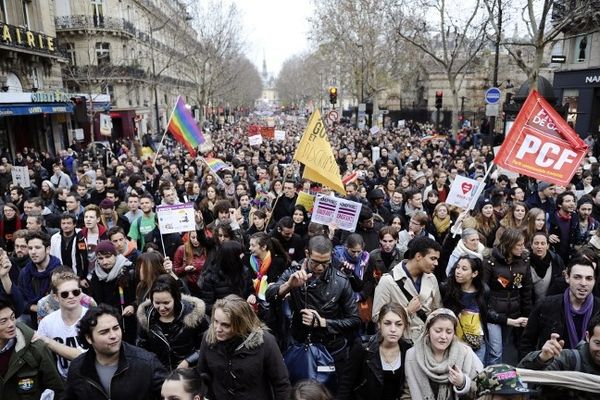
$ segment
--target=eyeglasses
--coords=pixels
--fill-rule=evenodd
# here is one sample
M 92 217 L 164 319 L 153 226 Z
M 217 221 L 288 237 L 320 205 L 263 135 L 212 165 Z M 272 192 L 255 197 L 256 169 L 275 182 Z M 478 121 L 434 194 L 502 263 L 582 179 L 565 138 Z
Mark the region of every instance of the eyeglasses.
M 81 294 L 81 290 L 79 289 L 75 289 L 71 291 L 66 291 L 60 292 L 60 297 L 64 299 L 67 299 L 71 293 L 75 297 L 79 296 Z
M 331 264 L 331 259 L 324 261 L 318 261 L 311 258 L 309 258 L 309 261 L 311 265 L 311 267 L 315 267 L 320 265 L 325 267 Z

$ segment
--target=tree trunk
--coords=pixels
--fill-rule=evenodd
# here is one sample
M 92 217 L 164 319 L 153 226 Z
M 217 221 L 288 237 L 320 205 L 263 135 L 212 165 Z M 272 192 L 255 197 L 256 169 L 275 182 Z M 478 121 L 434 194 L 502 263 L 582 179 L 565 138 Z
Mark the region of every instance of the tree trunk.
M 452 95 L 452 121 L 451 128 L 453 137 L 456 138 L 458 132 L 459 126 L 459 107 L 458 92 L 458 88 L 456 88 L 456 76 L 452 74 L 448 74 L 448 80 L 450 87 Z

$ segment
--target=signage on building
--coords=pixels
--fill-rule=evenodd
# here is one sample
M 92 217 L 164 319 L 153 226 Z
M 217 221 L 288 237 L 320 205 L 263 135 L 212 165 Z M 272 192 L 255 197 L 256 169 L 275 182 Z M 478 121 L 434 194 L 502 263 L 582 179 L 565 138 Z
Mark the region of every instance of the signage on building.
M 13 47 L 27 49 L 50 54 L 54 54 L 57 52 L 56 47 L 56 39 L 42 33 L 31 31 L 25 28 L 6 24 L 0 22 L 0 27 L 2 34 L 2 44 Z
M 591 75 L 585 77 L 585 83 L 600 83 L 600 75 Z
M 35 103 L 40 102 L 46 103 L 63 102 L 71 102 L 70 97 L 62 92 L 57 91 L 55 92 L 36 92 L 31 94 L 31 101 Z

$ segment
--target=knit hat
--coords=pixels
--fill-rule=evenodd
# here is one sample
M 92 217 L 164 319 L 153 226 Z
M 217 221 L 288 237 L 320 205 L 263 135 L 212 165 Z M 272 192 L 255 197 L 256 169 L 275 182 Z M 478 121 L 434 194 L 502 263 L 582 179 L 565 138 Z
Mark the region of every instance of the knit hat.
M 109 209 L 114 208 L 114 202 L 111 200 L 107 198 L 106 198 L 102 200 L 99 205 L 101 209 Z
M 477 207 L 478 211 L 480 211 L 482 210 L 484 206 L 488 205 L 492 205 L 492 203 L 490 199 L 486 198 L 479 200 Z
M 541 192 L 550 187 L 555 185 L 554 183 L 550 183 L 542 181 L 539 181 L 537 187 L 539 192 Z
M 363 205 L 360 212 L 359 217 L 359 222 L 361 222 L 373 218 L 373 213 L 371 209 L 370 208 Z
M 437 316 L 441 315 L 445 315 L 449 317 L 453 320 L 455 325 L 458 324 L 458 320 L 455 313 L 451 310 L 447 308 L 438 308 L 430 313 L 427 317 L 427 318 L 425 322 L 425 328 L 426 326 L 425 333 L 429 329 L 433 319 Z
M 487 367 L 475 377 L 476 390 L 476 394 L 478 398 L 485 395 L 491 394 L 515 395 L 536 393 L 536 391 L 530 389 L 524 384 L 515 368 L 506 364 L 500 364 Z
M 96 253 L 108 254 L 117 255 L 117 251 L 114 245 L 111 241 L 107 240 L 103 240 L 98 243 L 95 250 Z
M 369 193 L 367 195 L 367 199 L 369 200 L 373 200 L 383 198 L 385 198 L 385 194 L 384 194 L 383 190 L 379 189 L 380 188 L 376 188 L 369 191 Z
M 53 183 L 49 180 L 43 180 L 42 182 L 42 186 L 45 182 L 48 185 L 51 190 L 55 190 L 55 187 Z

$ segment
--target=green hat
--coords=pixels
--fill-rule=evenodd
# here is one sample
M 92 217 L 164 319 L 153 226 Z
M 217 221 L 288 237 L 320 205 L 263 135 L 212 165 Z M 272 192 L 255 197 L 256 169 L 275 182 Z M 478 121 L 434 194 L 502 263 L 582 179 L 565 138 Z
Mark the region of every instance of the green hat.
M 517 372 L 516 368 L 506 364 L 498 364 L 487 367 L 475 377 L 475 381 L 477 388 L 477 397 L 489 394 L 503 394 L 510 395 L 529 394 L 536 393 L 536 391 L 529 389 L 523 382 Z

